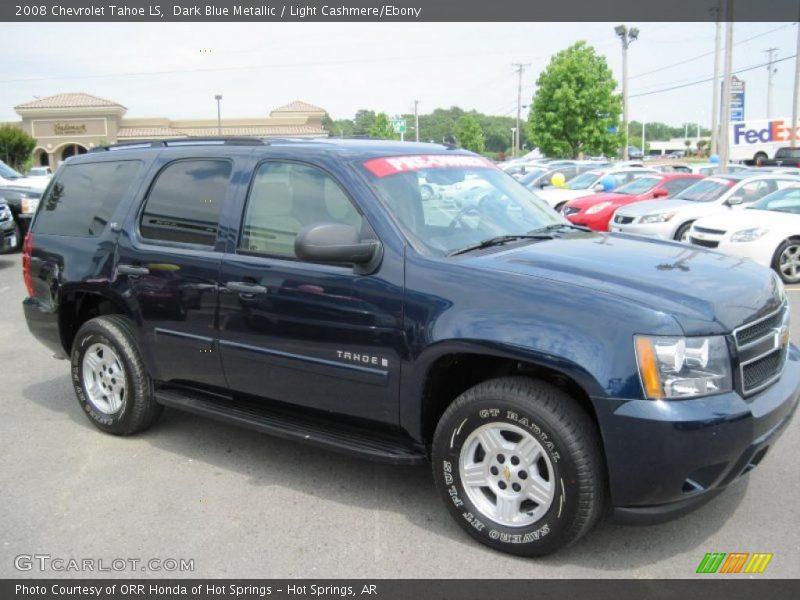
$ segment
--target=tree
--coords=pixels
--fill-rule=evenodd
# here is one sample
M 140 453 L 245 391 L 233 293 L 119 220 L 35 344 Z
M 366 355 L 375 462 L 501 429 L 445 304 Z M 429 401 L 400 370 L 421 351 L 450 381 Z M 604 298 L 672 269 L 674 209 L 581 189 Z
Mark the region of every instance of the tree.
M 455 133 L 458 143 L 462 148 L 479 153 L 484 151 L 485 145 L 484 135 L 481 127 L 477 119 L 472 114 L 466 114 L 458 119 L 455 129 Z
M 371 110 L 361 109 L 356 112 L 354 120 L 354 135 L 368 135 L 376 120 L 376 113 Z
M 376 115 L 373 125 L 369 130 L 369 135 L 374 138 L 387 139 L 395 139 L 396 135 L 393 129 L 390 121 L 386 113 L 380 113 Z
M 17 169 L 22 169 L 24 164 L 29 160 L 36 145 L 35 139 L 19 128 L 9 125 L 2 125 L 0 128 L 0 159 L 4 160 L 10 167 Z
M 527 129 L 531 142 L 549 157 L 574 157 L 581 153 L 589 155 L 616 155 L 621 141 L 621 135 L 612 132 L 618 127 L 621 110 L 621 97 L 614 93 L 616 83 L 604 57 L 597 55 L 594 49 L 584 41 L 580 41 L 555 55 L 537 80 L 537 90 L 530 109 Z

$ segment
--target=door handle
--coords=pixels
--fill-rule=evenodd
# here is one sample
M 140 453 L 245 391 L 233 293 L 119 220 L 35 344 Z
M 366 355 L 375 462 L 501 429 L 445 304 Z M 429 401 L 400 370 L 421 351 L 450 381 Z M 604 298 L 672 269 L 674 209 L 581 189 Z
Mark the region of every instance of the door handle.
M 140 266 L 130 265 L 118 265 L 116 270 L 118 274 L 121 274 L 137 276 L 149 275 L 150 271 L 149 268 Z
M 243 294 L 257 294 L 262 295 L 267 294 L 268 290 L 266 286 L 259 285 L 254 283 L 233 281 L 227 282 L 225 287 L 230 291 Z

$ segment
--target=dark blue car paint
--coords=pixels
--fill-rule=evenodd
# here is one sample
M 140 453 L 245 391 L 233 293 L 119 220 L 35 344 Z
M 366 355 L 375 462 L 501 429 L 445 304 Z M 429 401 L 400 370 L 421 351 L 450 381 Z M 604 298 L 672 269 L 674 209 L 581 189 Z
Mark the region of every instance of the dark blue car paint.
M 159 150 L 124 150 L 80 156 L 71 163 L 138 158 L 145 164 L 134 185 L 99 238 L 74 238 L 36 234 L 33 255 L 34 296 L 23 301 L 30 330 L 55 353 L 65 354 L 58 319 L 59 304 L 74 291 L 92 291 L 133 320 L 145 363 L 155 379 L 238 391 L 396 428 L 421 447 L 429 443 L 423 421 L 426 382 L 437 361 L 454 355 L 475 354 L 539 366 L 567 377 L 589 398 L 603 439 L 612 501 L 620 514 L 676 514 L 737 477 L 760 447 L 768 447 L 797 406 L 800 375 L 798 352 L 792 348 L 784 375 L 777 383 L 745 401 L 737 392 L 686 401 L 656 402 L 644 399 L 633 350 L 634 334 L 679 335 L 730 334 L 734 327 L 776 310 L 774 280 L 766 269 L 722 255 L 668 242 L 646 241 L 623 235 L 576 232 L 551 241 L 528 242 L 447 259 L 427 257 L 413 248 L 375 196 L 359 165 L 368 158 L 395 154 L 457 152 L 430 145 L 315 141 L 248 147 L 197 146 Z M 327 171 L 356 202 L 383 245 L 384 259 L 375 274 L 356 275 L 351 268 L 245 255 L 235 252 L 241 218 L 253 169 L 263 160 L 303 161 Z M 180 158 L 216 158 L 231 160 L 234 166 L 214 250 L 146 242 L 138 235 L 138 215 L 150 181 L 166 163 Z M 168 263 L 180 269 L 151 269 L 152 280 L 116 275 L 117 264 L 158 265 Z M 229 292 L 224 284 L 242 279 L 267 287 L 266 296 Z M 714 476 L 702 489 L 682 490 L 686 477 L 699 469 Z M 367 355 L 371 364 L 343 360 L 336 352 L 345 350 Z

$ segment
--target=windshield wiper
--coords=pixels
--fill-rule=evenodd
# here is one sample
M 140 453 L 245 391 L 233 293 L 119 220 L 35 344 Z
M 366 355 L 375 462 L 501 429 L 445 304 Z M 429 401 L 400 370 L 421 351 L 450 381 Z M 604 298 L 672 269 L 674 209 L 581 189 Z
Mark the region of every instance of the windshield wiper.
M 535 234 L 531 233 L 527 234 L 509 235 L 503 235 L 494 237 L 463 248 L 452 251 L 447 254 L 448 257 L 459 255 L 472 251 L 500 245 L 513 241 L 528 239 L 539 240 L 551 240 L 555 237 L 544 232 Z
M 575 225 L 571 223 L 556 223 L 558 224 L 553 224 L 540 228 L 535 229 L 528 232 L 528 235 L 543 234 L 551 232 L 568 228 L 573 229 L 580 231 L 592 231 L 589 228 L 582 226 Z

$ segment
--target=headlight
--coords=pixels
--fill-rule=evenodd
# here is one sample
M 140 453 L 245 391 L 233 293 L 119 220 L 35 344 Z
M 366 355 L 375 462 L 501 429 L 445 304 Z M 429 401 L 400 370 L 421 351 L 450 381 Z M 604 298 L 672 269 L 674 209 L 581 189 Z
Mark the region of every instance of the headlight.
M 585 214 L 595 214 L 603 210 L 612 205 L 612 202 L 602 202 L 594 205 L 587 209 Z
M 31 214 L 35 212 L 38 206 L 39 200 L 36 198 L 31 198 L 24 196 L 21 199 L 21 212 L 24 214 Z
M 655 400 L 689 398 L 725 392 L 732 390 L 732 380 L 729 354 L 724 336 L 704 337 L 670 337 L 637 335 L 635 339 L 636 356 L 642 383 L 647 398 Z
M 646 215 L 640 219 L 640 223 L 657 223 L 666 222 L 670 220 L 675 214 L 674 212 L 667 212 L 663 213 L 659 213 Z
M 749 242 L 757 240 L 770 231 L 764 228 L 750 228 L 748 229 L 740 230 L 732 234 L 730 240 L 732 242 Z

